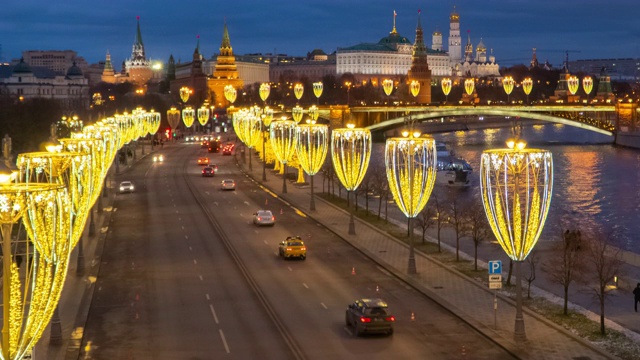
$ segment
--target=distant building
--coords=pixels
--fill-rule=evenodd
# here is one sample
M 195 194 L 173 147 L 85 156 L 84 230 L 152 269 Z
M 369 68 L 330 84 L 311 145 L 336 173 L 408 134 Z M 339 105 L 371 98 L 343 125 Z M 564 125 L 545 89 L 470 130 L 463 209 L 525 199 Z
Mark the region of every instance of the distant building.
M 250 84 L 268 82 L 270 81 L 269 70 L 269 62 L 261 55 L 235 55 L 235 61 L 237 68 L 239 78 L 242 79 L 245 86 Z M 217 62 L 217 57 L 213 56 L 211 59 L 204 62 L 204 71 L 209 76 L 213 76 Z
M 495 61 L 495 57 L 491 54 L 487 58 L 487 49 L 483 42 L 482 38 L 475 50 L 475 56 L 473 46 L 471 42 L 470 33 L 468 33 L 468 40 L 465 49 L 465 57 L 463 62 L 455 65 L 454 74 L 459 77 L 500 77 L 499 66 Z
M 240 77 L 237 65 L 236 66 L 235 58 L 231 44 L 228 30 L 226 22 L 224 22 L 223 37 L 212 76 L 207 80 L 207 84 L 209 91 L 215 94 L 215 106 L 228 106 L 229 104 L 224 95 L 224 90 L 225 86 L 230 85 L 237 89 L 243 88 L 244 82 Z
M 416 36 L 413 48 L 412 60 L 412 64 L 408 72 L 408 82 L 417 81 L 421 85 L 418 93 L 415 97 L 416 102 L 422 104 L 427 104 L 431 102 L 431 70 L 429 69 L 427 49 L 424 43 L 423 31 L 421 23 L 420 12 L 418 13 L 418 21 L 416 29 Z
M 305 78 L 311 81 L 320 81 L 324 76 L 331 75 L 336 75 L 336 54 L 327 55 L 322 49 L 315 49 L 304 57 L 299 57 L 275 56 L 269 67 L 269 77 L 272 82 L 289 81 L 292 79 L 298 80 Z
M 178 102 L 179 100 L 180 88 L 187 87 L 193 91 L 193 93 L 190 97 L 189 103 L 195 104 L 195 107 L 199 107 L 206 101 L 210 101 L 210 97 L 208 91 L 207 76 L 203 71 L 203 58 L 200 52 L 199 38 L 192 57 L 192 61 L 189 63 L 173 65 L 170 67 L 175 69 L 175 77 L 170 83 L 170 92 Z M 168 61 L 173 62 L 173 57 Z
M 623 58 L 621 59 L 590 59 L 571 61 L 570 64 L 571 69 L 575 72 L 581 72 L 586 74 L 595 75 L 599 74 L 602 68 L 606 68 L 610 80 L 626 82 L 635 82 L 640 81 L 640 58 Z
M 57 74 L 62 75 L 66 74 L 67 70 L 75 63 L 84 72 L 89 66 L 84 58 L 78 56 L 76 51 L 68 50 L 29 50 L 22 52 L 22 60 L 29 65 L 33 67 L 43 67 L 51 70 Z M 16 59 L 11 63 L 15 64 L 19 63 L 21 59 Z

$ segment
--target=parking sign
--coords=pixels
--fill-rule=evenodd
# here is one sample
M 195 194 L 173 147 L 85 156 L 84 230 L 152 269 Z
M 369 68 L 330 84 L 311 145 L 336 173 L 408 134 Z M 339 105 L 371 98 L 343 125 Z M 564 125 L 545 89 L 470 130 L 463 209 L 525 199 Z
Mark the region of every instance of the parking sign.
M 502 264 L 501 260 L 493 260 L 488 262 L 488 273 L 491 274 L 502 274 Z

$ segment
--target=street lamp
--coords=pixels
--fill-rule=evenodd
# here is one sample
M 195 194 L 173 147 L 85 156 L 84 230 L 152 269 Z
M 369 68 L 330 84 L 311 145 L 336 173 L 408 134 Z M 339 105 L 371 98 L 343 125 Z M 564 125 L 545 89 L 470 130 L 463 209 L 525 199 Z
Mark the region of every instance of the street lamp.
M 393 90 L 394 84 L 393 80 L 389 79 L 384 79 L 382 83 L 384 92 L 387 96 L 390 96 Z
M 593 88 L 593 79 L 589 76 L 585 76 L 582 81 L 583 88 L 587 96 L 587 104 L 589 101 L 589 96 Z
M 533 81 L 530 77 L 526 77 L 528 78 L 523 79 L 522 84 L 523 90 L 525 93 L 527 97 L 527 104 L 529 104 L 529 94 L 531 93 L 533 85 Z
M 233 103 L 234 103 L 237 97 L 237 90 L 231 85 L 226 85 L 224 88 L 224 95 L 227 101 L 231 102 L 231 107 L 233 107 Z
M 174 107 L 170 108 L 172 109 L 167 110 L 167 119 L 169 124 L 173 131 L 175 131 L 179 123 L 180 119 L 180 111 L 178 110 Z
M 503 88 L 508 97 L 508 99 L 507 103 L 509 104 L 510 102 L 509 97 L 510 99 L 510 95 L 513 90 L 515 82 L 513 78 L 511 76 L 507 76 L 503 78 L 502 82 Z
M 325 161 L 328 150 L 328 126 L 323 124 L 316 124 L 315 120 L 311 120 L 306 124 L 299 125 L 296 129 L 296 144 L 298 159 L 303 169 L 311 177 L 311 190 L 310 211 L 316 211 L 314 196 L 314 176 L 321 168 Z
M 573 75 L 567 79 L 567 81 L 568 89 L 571 95 L 575 95 L 577 92 L 579 88 L 580 82 L 577 76 Z
M 293 108 L 292 109 L 292 117 L 294 121 L 298 124 L 302 119 L 304 113 L 304 109 L 298 105 L 297 105 Z
M 313 92 L 317 99 L 317 105 L 319 105 L 319 99 L 321 96 L 323 92 L 323 83 L 321 82 L 314 82 L 313 85 Z
M 448 96 L 452 88 L 452 80 L 449 78 L 443 78 L 441 81 L 441 87 L 445 96 L 445 103 L 449 102 L 448 101 Z
M 186 107 L 186 108 L 182 110 L 182 116 L 183 122 L 186 128 L 190 128 L 193 124 L 195 120 L 195 113 L 194 109 L 189 106 Z
M 301 98 L 304 92 L 304 88 L 303 84 L 299 83 L 296 83 L 294 86 L 294 94 L 297 100 L 299 101 Z
M 517 342 L 526 341 L 526 336 L 522 308 L 521 265 L 536 244 L 542 231 L 550 206 L 553 178 L 553 164 L 551 151 L 535 149 L 527 149 L 524 141 L 509 140 L 507 149 L 492 149 L 484 151 L 481 157 L 480 177 L 482 202 L 491 228 L 498 242 L 509 257 L 516 263 L 516 298 L 517 302 L 514 337 Z
M 411 95 L 415 98 L 416 97 L 417 97 L 420 91 L 420 83 L 416 80 L 412 80 L 410 83 L 410 87 L 409 85 Z
M 287 194 L 286 181 L 287 172 L 286 167 L 287 162 L 291 160 L 296 149 L 295 144 L 296 137 L 295 134 L 297 125 L 295 121 L 284 119 L 272 122 L 270 128 L 270 138 L 271 144 L 277 159 L 281 162 L 284 170 L 283 177 L 283 183 L 282 192 Z
M 372 145 L 371 140 L 371 133 L 369 129 L 363 128 L 355 128 L 355 124 L 348 124 L 346 128 L 340 128 L 332 130 L 331 139 L 331 147 L 332 159 L 335 173 L 343 186 L 347 191 L 347 199 L 349 207 L 349 196 L 351 192 L 356 190 L 365 176 L 369 163 Z M 350 210 L 349 234 L 355 234 L 355 225 L 352 212 Z
M 192 93 L 192 90 L 189 88 L 185 86 L 184 86 L 179 89 L 179 96 L 183 103 L 187 103 L 187 102 L 189 98 Z
M 208 123 L 210 116 L 210 110 L 204 103 L 197 111 L 197 115 L 198 121 L 202 127 L 204 133 L 204 126 Z
M 252 171 L 252 164 L 251 149 L 257 144 L 260 139 L 262 135 L 262 123 L 261 118 L 257 112 L 255 113 L 251 113 L 246 115 L 241 123 L 241 127 L 243 128 L 243 141 L 249 149 L 249 170 Z
M 422 210 L 429 199 L 435 183 L 437 158 L 435 140 L 430 136 L 421 137 L 419 132 L 412 133 L 404 132 L 404 137 L 396 137 L 387 139 L 385 149 L 385 165 L 389 188 L 398 207 L 408 217 L 409 237 L 409 250 L 408 273 L 413 274 L 417 273 L 416 268 L 414 249 L 412 238 L 412 229 L 411 222 Z
M 473 93 L 475 89 L 475 82 L 474 78 L 466 78 L 464 82 L 465 91 L 469 97 L 470 96 L 473 94 Z
M 352 84 L 352 82 L 350 81 L 345 81 L 344 85 L 347 87 L 347 107 L 349 106 L 350 100 L 350 88 Z
M 262 146 L 263 168 L 263 173 L 262 180 L 267 182 L 266 173 L 267 156 L 266 153 L 266 145 L 268 134 L 268 130 L 271 123 L 273 119 L 273 110 L 265 106 L 263 113 L 261 117 L 262 123 L 263 138 L 262 139 Z
M 269 96 L 270 92 L 270 85 L 267 83 L 262 83 L 260 86 L 259 91 L 259 95 L 263 102 L 266 107 L 266 101 Z

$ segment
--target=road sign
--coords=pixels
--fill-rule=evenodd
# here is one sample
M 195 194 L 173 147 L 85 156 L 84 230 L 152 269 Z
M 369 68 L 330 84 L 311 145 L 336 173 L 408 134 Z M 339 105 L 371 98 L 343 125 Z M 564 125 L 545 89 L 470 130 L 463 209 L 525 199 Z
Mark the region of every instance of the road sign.
M 502 287 L 502 282 L 490 282 L 489 285 L 489 289 L 501 289 Z
M 502 272 L 502 264 L 501 260 L 493 260 L 488 262 L 488 273 L 491 274 L 501 274 Z
M 501 282 L 502 280 L 502 276 L 500 275 L 489 275 L 489 281 L 492 282 Z

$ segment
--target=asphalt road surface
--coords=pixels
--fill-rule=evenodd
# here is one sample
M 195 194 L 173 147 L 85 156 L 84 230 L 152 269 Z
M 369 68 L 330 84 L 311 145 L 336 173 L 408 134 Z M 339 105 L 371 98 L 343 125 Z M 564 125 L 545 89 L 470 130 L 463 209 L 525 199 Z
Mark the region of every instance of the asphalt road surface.
M 354 248 L 294 208 L 286 205 L 252 180 L 240 173 L 232 157 L 208 153 L 197 144 L 178 144 L 162 148 L 164 163 L 153 163 L 148 157 L 138 162 L 128 173 L 119 175 L 117 181 L 132 180 L 136 186 L 136 192 L 117 195 L 82 345 L 81 359 L 415 359 L 511 359 L 509 354 L 455 316 L 398 279 Z M 356 337 L 344 323 L 346 305 L 362 297 L 379 297 L 386 300 L 396 318 L 394 335 Z M 307 242 L 307 260 L 284 260 L 277 255 L 277 243 L 291 235 L 299 235 Z M 258 209 L 271 209 L 276 216 L 276 225 L 272 227 L 254 227 L 251 215 Z M 213 177 L 202 177 L 197 161 L 198 156 L 208 156 L 220 171 Z M 220 181 L 227 178 L 235 179 L 237 191 L 220 191 Z M 279 177 L 269 175 L 270 181 L 279 181 Z M 253 166 L 263 166 L 254 161 Z

